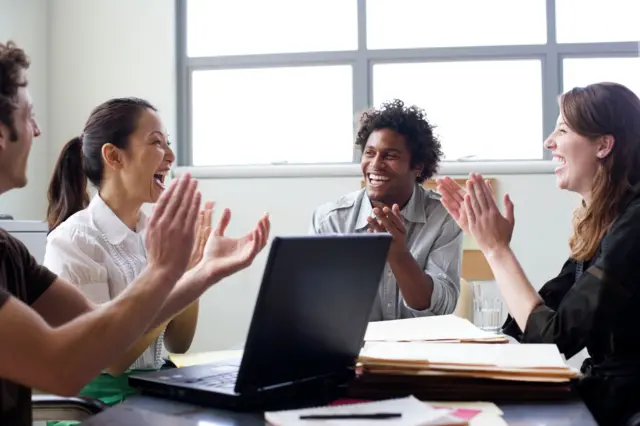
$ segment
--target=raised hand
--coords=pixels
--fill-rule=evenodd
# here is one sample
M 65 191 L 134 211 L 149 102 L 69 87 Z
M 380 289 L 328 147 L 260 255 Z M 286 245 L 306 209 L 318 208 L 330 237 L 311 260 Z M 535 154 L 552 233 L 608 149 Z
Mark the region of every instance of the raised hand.
M 146 244 L 148 255 L 148 266 L 164 273 L 169 278 L 177 280 L 186 270 L 193 249 L 196 231 L 194 225 L 200 208 L 201 196 L 197 188 L 197 181 L 188 174 L 173 181 L 160 197 L 149 220 L 146 231 Z
M 508 194 L 505 194 L 504 200 L 506 209 L 506 215 L 502 215 L 497 206 L 488 183 L 478 174 L 471 174 L 466 184 L 467 193 L 464 197 L 464 208 L 468 219 L 468 229 L 482 251 L 486 255 L 495 250 L 509 245 L 515 224 L 514 206 Z
M 191 269 L 197 265 L 202 260 L 204 249 L 212 230 L 212 225 L 211 227 L 213 212 L 214 202 L 210 201 L 205 204 L 203 211 L 202 209 L 198 216 L 196 224 L 196 233 L 194 246 L 187 270 Z
M 257 255 L 266 245 L 270 230 L 270 221 L 268 215 L 264 215 L 258 222 L 255 228 L 240 238 L 231 238 L 224 235 L 231 218 L 231 213 L 229 209 L 225 209 L 215 229 L 209 237 L 203 252 L 203 257 L 198 267 L 198 274 L 204 274 L 206 282 L 215 282 L 240 270 L 245 268 L 251 264 Z

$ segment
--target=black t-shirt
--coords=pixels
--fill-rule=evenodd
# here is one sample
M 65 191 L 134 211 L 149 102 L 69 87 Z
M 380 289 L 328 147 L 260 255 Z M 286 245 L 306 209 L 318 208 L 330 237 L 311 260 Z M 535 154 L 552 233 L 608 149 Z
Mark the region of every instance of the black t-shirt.
M 4 229 L 0 229 L 0 311 L 12 296 L 29 305 L 33 304 L 49 287 L 57 279 L 56 275 L 44 267 L 39 265 L 22 242 L 8 234 Z M 31 404 L 31 389 L 0 378 L 0 425 L 32 426 Z M 5 326 L 0 323 L 0 327 Z

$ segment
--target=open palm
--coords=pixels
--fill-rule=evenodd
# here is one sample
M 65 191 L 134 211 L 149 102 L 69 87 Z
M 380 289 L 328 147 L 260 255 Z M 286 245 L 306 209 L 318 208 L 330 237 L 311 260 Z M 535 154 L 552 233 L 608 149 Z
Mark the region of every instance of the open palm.
M 216 228 L 210 235 L 204 248 L 201 266 L 208 279 L 219 280 L 249 266 L 253 261 L 258 253 L 266 246 L 270 229 L 270 223 L 268 215 L 262 217 L 255 228 L 240 238 L 231 238 L 224 235 L 226 229 L 230 221 L 231 213 L 229 209 L 225 209 Z

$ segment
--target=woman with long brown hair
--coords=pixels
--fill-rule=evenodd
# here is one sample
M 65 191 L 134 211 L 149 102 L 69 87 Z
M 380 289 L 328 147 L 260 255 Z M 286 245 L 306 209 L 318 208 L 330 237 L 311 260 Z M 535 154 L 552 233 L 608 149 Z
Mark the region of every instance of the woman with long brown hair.
M 599 83 L 570 90 L 560 97 L 560 115 L 555 129 L 544 143 L 558 163 L 555 173 L 558 187 L 580 194 L 582 202 L 575 212 L 573 234 L 569 242 L 571 254 L 557 277 L 548 282 L 537 292 L 528 280 L 509 245 L 514 226 L 514 206 L 509 196 L 505 194 L 506 215 L 501 215 L 488 185 L 480 174 L 471 174 L 464 191 L 449 178 L 439 179 L 438 186 L 444 205 L 460 226 L 474 238 L 487 259 L 510 313 L 503 331 L 525 343 L 554 343 L 568 359 L 586 347 L 591 355 L 582 365 L 583 376 L 577 389 L 599 424 L 624 425 L 640 408 L 640 269 L 637 265 L 640 261 L 640 99 L 626 87 L 615 83 Z

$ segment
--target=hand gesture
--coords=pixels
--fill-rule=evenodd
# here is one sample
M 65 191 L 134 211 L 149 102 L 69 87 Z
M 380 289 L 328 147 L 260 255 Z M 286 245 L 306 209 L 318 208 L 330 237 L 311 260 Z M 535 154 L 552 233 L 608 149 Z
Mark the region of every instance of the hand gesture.
M 197 188 L 197 181 L 188 174 L 171 182 L 169 188 L 164 191 L 157 203 L 149 220 L 146 231 L 146 245 L 148 252 L 148 267 L 154 268 L 167 276 L 167 282 L 172 282 L 180 277 L 186 270 L 193 247 L 195 236 L 195 227 L 194 227 L 200 206 L 201 195 Z
M 467 192 L 457 184 L 454 180 L 449 177 L 444 177 L 436 181 L 437 185 L 436 189 L 441 195 L 441 201 L 443 205 L 456 222 L 463 232 L 467 233 L 469 232 L 466 211 L 464 207 L 464 198 Z
M 467 192 L 464 198 L 464 204 L 468 222 L 468 229 L 482 251 L 486 255 L 502 247 L 509 245 L 515 224 L 514 206 L 508 194 L 505 194 L 504 199 L 506 210 L 506 215 L 501 215 L 488 185 L 479 174 L 471 174 L 466 184 Z
M 368 217 L 369 228 L 367 232 L 387 232 L 391 234 L 392 238 L 392 242 L 389 251 L 389 255 L 392 256 L 406 250 L 406 229 L 399 207 L 396 203 L 390 208 L 386 206 L 378 204 L 374 204 L 373 213 L 376 217 Z
M 268 215 L 262 217 L 255 228 L 243 236 L 237 239 L 228 237 L 224 235 L 231 218 L 231 211 L 225 208 L 216 228 L 209 237 L 203 252 L 203 258 L 200 264 L 198 273 L 203 273 L 206 281 L 210 283 L 216 282 L 250 265 L 258 254 L 266 245 L 270 229 L 270 221 Z
M 204 209 L 200 211 L 197 220 L 195 242 L 189 264 L 187 269 L 191 269 L 197 265 L 202 260 L 204 249 L 212 230 L 211 223 L 212 223 L 212 219 L 214 203 L 210 201 L 205 204 Z

